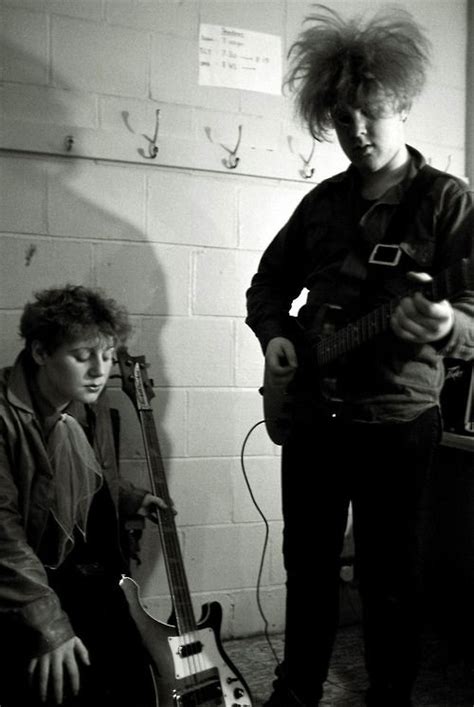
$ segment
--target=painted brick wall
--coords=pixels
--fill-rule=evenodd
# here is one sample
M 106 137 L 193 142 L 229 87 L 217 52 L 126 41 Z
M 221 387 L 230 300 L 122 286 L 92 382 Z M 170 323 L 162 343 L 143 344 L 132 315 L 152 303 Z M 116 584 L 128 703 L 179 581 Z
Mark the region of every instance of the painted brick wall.
M 263 249 L 313 183 L 347 164 L 335 145 L 316 146 L 314 179 L 310 185 L 292 168 L 284 180 L 209 169 L 176 169 L 128 162 L 62 158 L 1 150 L 0 155 L 0 293 L 1 366 L 10 363 L 21 345 L 15 333 L 20 311 L 35 289 L 70 282 L 98 285 L 129 306 L 135 328 L 128 348 L 134 354 L 146 354 L 155 386 L 154 408 L 171 491 L 178 510 L 177 521 L 186 569 L 196 608 L 209 599 L 219 599 L 224 609 L 223 636 L 255 634 L 264 628 L 256 606 L 255 587 L 264 538 L 264 525 L 249 496 L 240 467 L 240 450 L 247 431 L 263 417 L 258 389 L 262 376 L 262 358 L 256 339 L 244 324 L 245 291 Z M 284 152 L 291 136 L 294 152 L 308 154 L 312 143 L 293 121 L 291 106 L 285 97 L 197 85 L 197 41 L 199 21 L 281 35 L 285 54 L 310 5 L 296 0 L 4 0 L 0 2 L 1 73 L 0 110 L 3 125 L 21 125 L 30 135 L 57 128 L 58 140 L 69 128 L 118 132 L 126 126 L 136 135 L 151 133 L 156 107 L 161 109 L 160 140 L 184 139 L 200 145 L 210 127 L 215 142 L 233 146 L 239 124 L 243 125 L 242 148 Z M 408 134 L 436 166 L 464 174 L 465 60 L 465 0 L 411 0 L 410 9 L 426 27 L 434 43 L 433 71 L 425 94 L 414 110 Z M 279 454 L 260 425 L 249 439 L 245 457 L 249 480 L 270 528 L 268 551 L 262 578 L 262 601 L 272 630 L 281 630 L 284 618 L 284 577 L 280 554 L 282 530 L 279 489 Z M 134 570 L 151 612 L 165 620 L 169 609 L 168 588 L 154 528 L 147 528 L 142 545 L 142 564 Z M 123 413 L 122 470 L 135 483 L 147 483 L 143 450 L 135 413 L 116 387 L 110 394 Z M 330 2 L 335 9 L 357 10 L 382 6 L 383 2 Z

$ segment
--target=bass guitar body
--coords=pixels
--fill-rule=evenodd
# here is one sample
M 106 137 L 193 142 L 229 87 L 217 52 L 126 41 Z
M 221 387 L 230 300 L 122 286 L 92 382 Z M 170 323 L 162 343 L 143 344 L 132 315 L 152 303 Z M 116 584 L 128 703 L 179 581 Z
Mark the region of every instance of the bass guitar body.
M 181 635 L 175 626 L 158 621 L 143 608 L 137 583 L 129 577 L 123 577 L 120 584 L 128 603 L 131 615 L 139 631 L 150 658 L 157 701 L 157 707 L 215 707 L 219 705 L 226 707 L 251 707 L 249 691 L 243 679 L 224 652 L 219 638 L 222 615 L 222 610 L 218 601 L 203 605 L 201 619 L 191 633 Z

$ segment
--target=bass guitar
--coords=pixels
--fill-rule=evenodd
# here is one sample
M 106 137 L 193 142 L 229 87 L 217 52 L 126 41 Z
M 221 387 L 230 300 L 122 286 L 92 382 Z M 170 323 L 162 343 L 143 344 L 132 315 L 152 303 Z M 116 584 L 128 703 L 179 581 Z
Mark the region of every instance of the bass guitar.
M 223 610 L 217 601 L 203 605 L 200 621 L 196 622 L 182 557 L 157 434 L 150 402 L 154 395 L 146 370 L 147 366 L 144 356 L 131 357 L 124 346 L 117 353 L 123 390 L 132 401 L 139 417 L 152 493 L 161 497 L 169 506 L 169 510 L 161 510 L 156 514 L 174 613 L 168 624 L 158 621 L 143 608 L 138 584 L 129 577 L 123 576 L 119 584 L 128 602 L 131 615 L 141 635 L 142 640 L 149 655 L 155 688 L 156 704 L 160 707 L 253 707 L 248 686 L 224 652 L 219 635 Z
M 356 320 L 339 327 L 328 322 L 327 318 L 321 313 L 320 333 L 309 343 L 305 338 L 305 334 L 301 329 L 296 333 L 301 345 L 296 347 L 299 361 L 301 356 L 306 372 L 310 369 L 311 388 L 303 391 L 298 387 L 300 376 L 298 376 L 299 366 L 293 380 L 287 385 L 280 385 L 273 380 L 270 372 L 265 366 L 263 385 L 261 389 L 266 429 L 272 441 L 281 446 L 287 438 L 293 419 L 296 399 L 305 395 L 310 396 L 318 395 L 322 401 L 333 407 L 336 411 L 341 402 L 334 393 L 337 386 L 335 377 L 330 371 L 333 363 L 343 358 L 389 329 L 391 317 L 402 297 L 398 297 L 383 304 Z M 406 292 L 404 296 L 420 289 L 432 302 L 455 297 L 467 289 L 474 289 L 473 262 L 468 259 L 462 259 L 450 267 L 440 272 L 428 283 L 419 284 Z

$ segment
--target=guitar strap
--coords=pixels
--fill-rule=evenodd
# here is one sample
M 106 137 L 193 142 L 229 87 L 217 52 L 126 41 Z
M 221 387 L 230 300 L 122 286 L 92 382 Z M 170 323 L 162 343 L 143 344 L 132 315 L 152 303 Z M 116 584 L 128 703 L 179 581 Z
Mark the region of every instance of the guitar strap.
M 400 244 L 407 230 L 407 226 L 413 221 L 413 215 L 417 210 L 422 197 L 427 193 L 437 178 L 445 174 L 426 163 L 417 173 L 406 190 L 391 219 L 385 232 L 377 244 L 358 237 L 355 246 L 345 259 L 340 270 L 349 277 L 360 281 L 384 278 L 396 278 L 405 273 L 409 268 L 406 264 L 407 258 L 402 258 L 403 254 Z

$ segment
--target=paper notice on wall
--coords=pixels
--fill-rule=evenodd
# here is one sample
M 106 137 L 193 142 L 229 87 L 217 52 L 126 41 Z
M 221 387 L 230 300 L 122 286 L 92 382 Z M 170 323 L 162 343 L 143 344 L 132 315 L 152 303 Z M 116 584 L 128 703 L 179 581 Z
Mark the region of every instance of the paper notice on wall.
M 201 24 L 199 40 L 199 84 L 201 85 L 241 89 L 279 95 L 281 91 L 282 76 L 281 37 L 274 35 L 218 25 Z

